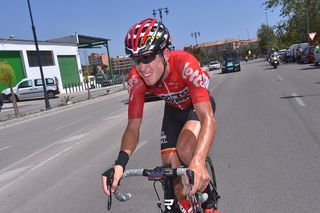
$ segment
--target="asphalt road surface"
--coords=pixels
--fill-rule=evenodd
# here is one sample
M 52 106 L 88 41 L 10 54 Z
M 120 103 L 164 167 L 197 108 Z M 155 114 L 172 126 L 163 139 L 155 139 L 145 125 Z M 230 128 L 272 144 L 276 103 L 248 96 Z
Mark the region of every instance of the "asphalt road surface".
M 209 72 L 212 77 L 210 89 L 216 100 L 217 106 L 216 118 L 217 132 L 210 154 L 213 159 L 217 175 L 218 188 L 221 196 L 219 204 L 220 212 L 245 212 L 249 213 L 286 212 L 295 213 L 306 212 L 319 213 L 320 204 L 320 68 L 310 65 L 282 64 L 275 70 L 264 60 L 242 62 L 242 72 L 223 74 L 218 71 Z M 0 127 L 0 213 L 70 213 L 106 212 L 106 199 L 101 191 L 100 175 L 103 171 L 112 166 L 119 150 L 121 136 L 126 125 L 127 113 L 127 92 L 119 92 L 63 108 L 41 113 L 23 120 L 9 123 Z M 146 102 L 140 138 L 140 144 L 129 162 L 127 168 L 153 167 L 159 165 L 160 161 L 159 147 L 161 119 L 163 114 L 163 102 Z M 152 183 L 142 178 L 132 178 L 122 182 L 120 190 L 133 193 L 133 198 L 124 204 L 114 200 L 111 212 L 157 212 L 156 199 Z

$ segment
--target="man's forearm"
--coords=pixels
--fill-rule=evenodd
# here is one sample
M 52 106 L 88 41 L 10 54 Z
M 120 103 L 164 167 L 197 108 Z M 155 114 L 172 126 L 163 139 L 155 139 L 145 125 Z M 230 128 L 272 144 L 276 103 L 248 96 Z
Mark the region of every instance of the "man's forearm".
M 138 143 L 139 139 L 139 131 L 135 131 L 127 129 L 126 130 L 123 136 L 120 150 L 123 151 L 125 151 L 130 157 L 131 155 L 135 149 Z

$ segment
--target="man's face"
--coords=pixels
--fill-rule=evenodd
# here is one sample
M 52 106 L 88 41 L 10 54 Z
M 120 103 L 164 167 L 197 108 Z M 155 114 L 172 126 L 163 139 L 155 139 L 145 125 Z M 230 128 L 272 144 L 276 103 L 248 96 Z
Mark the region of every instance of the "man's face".
M 164 71 L 164 66 L 162 57 L 158 52 L 158 54 L 153 52 L 149 52 L 142 55 L 134 57 L 133 60 L 135 64 L 136 69 L 139 74 L 143 79 L 145 83 L 149 86 L 155 85 L 160 79 Z

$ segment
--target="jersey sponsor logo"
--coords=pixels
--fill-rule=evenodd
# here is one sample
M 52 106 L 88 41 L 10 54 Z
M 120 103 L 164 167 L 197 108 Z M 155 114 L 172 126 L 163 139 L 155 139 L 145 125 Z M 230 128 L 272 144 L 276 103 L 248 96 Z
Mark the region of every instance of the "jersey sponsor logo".
M 204 72 L 200 72 L 198 69 L 194 71 L 190 66 L 189 68 L 190 62 L 188 62 L 184 65 L 184 69 L 182 75 L 183 79 L 186 79 L 193 83 L 195 86 L 200 87 L 207 88 L 209 83 L 209 79 L 208 78 L 205 74 Z
M 133 99 L 133 94 L 131 94 L 131 90 L 136 82 L 137 84 L 138 82 L 138 78 L 136 76 L 132 76 L 129 80 L 128 78 L 127 87 L 129 95 L 129 101 L 132 101 Z
M 130 94 L 132 88 L 135 83 L 138 83 L 138 78 L 136 76 L 132 76 L 129 80 L 128 78 L 127 86 L 129 94 Z
M 168 103 L 176 104 L 177 103 L 182 102 L 190 98 L 190 96 L 189 92 L 188 87 L 185 87 L 184 89 L 178 92 L 167 94 L 158 94 L 158 98 L 159 97 L 164 100 Z

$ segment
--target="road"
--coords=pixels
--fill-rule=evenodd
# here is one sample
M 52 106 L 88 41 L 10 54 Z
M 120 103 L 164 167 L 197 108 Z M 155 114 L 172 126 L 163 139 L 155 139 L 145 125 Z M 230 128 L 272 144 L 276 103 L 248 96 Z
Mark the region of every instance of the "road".
M 250 213 L 285 212 L 295 213 L 304 212 L 320 212 L 320 130 L 320 68 L 308 65 L 282 64 L 275 70 L 263 60 L 242 63 L 242 72 L 222 74 L 217 71 L 209 72 L 212 77 L 210 89 L 217 102 L 217 132 L 210 155 L 214 160 L 221 199 L 219 204 L 221 212 L 246 212 Z M 74 212 L 78 213 L 97 212 L 106 212 L 106 201 L 100 188 L 100 174 L 113 164 L 118 152 L 121 136 L 126 125 L 127 93 L 121 92 L 44 113 L 40 116 L 35 116 L 26 120 L 14 122 L 0 128 L 0 213 L 33 213 Z M 128 164 L 127 168 L 146 167 L 154 167 L 160 163 L 159 147 L 161 118 L 163 114 L 163 101 L 145 103 L 140 144 Z M 133 192 L 133 197 L 126 204 L 114 200 L 111 212 L 157 212 L 156 199 L 152 184 L 141 178 L 133 178 L 122 183 L 121 190 Z

